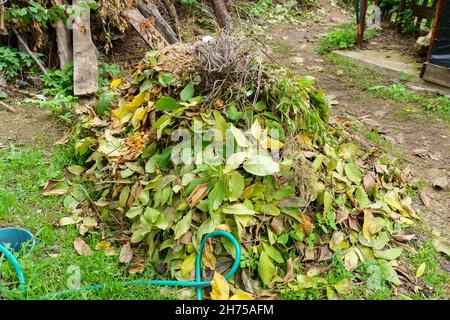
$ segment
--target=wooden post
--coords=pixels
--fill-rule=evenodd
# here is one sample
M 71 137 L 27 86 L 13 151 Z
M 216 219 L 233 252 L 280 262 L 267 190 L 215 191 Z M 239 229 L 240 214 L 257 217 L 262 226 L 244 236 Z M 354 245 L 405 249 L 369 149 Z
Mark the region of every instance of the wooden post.
M 73 51 L 74 73 L 73 77 L 74 89 L 74 96 L 80 96 L 88 95 L 98 92 L 98 79 L 99 77 L 97 61 L 96 49 L 91 37 L 90 20 L 90 10 L 88 9 L 83 11 L 80 18 L 75 20 L 73 26 Z M 75 6 L 83 0 L 73 0 L 73 5 Z
M 367 4 L 368 0 L 361 0 L 360 3 L 359 22 L 357 29 L 357 45 L 361 47 L 362 47 L 363 41 L 364 38 L 363 38 L 365 26 L 365 20 L 367 9 Z
M 429 61 L 431 57 L 433 47 L 435 40 L 440 19 L 442 13 L 442 9 L 444 4 L 444 0 L 437 0 L 437 4 L 435 10 L 435 18 L 434 25 L 432 31 L 431 37 L 430 38 L 430 42 L 427 54 L 426 61 Z M 418 76 L 422 77 L 424 76 L 427 66 L 427 64 L 423 64 L 420 75 Z
M 62 20 L 58 20 L 56 23 L 56 33 L 58 53 L 60 64 L 60 69 L 64 70 L 67 66 L 67 64 L 73 60 L 72 42 L 70 41 L 71 37 L 69 30 Z M 62 6 L 62 0 L 55 0 L 57 5 Z

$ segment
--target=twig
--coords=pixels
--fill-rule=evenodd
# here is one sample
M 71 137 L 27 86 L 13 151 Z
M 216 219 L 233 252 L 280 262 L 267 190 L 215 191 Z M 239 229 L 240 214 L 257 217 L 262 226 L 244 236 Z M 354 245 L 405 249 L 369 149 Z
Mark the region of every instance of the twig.
M 24 47 L 26 51 L 34 61 L 44 74 L 48 72 L 41 62 L 29 48 L 27 44 L 17 31 L 17 30 L 14 29 L 12 30 L 16 36 L 18 40 Z
M 11 88 L 5 85 L 1 84 L 0 83 L 0 87 L 1 87 L 9 91 L 19 93 L 26 95 L 30 97 L 37 97 L 37 95 L 33 93 L 26 91 L 14 88 Z
M 0 101 L 0 106 L 2 106 L 8 110 L 9 111 L 13 113 L 18 113 L 18 111 L 4 102 L 2 101 Z

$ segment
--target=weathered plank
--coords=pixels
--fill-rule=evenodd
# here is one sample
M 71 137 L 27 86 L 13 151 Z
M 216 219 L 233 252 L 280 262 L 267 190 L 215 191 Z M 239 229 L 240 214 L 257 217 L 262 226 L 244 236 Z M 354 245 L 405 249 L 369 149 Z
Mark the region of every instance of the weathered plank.
M 87 9 L 81 13 L 81 17 L 74 20 L 73 27 L 73 52 L 74 74 L 73 78 L 74 86 L 74 95 L 77 96 L 89 95 L 98 92 L 98 81 L 99 75 L 97 62 L 96 49 L 91 37 L 90 20 L 90 10 Z M 75 6 L 83 0 L 73 0 L 73 5 Z
M 148 45 L 153 49 L 161 49 L 165 47 L 169 44 L 163 36 L 159 32 L 154 26 L 154 22 L 150 19 L 145 18 L 138 9 L 130 9 L 121 13 L 126 17 L 130 23 Z
M 424 71 L 423 76 L 422 78 L 427 81 L 442 85 L 450 88 L 450 69 L 440 66 L 429 63 L 424 64 Z
M 60 64 L 60 69 L 65 69 L 68 63 L 73 60 L 73 56 L 71 36 L 70 31 L 67 27 L 62 20 L 58 20 L 56 24 L 56 35 L 57 41 L 58 53 Z M 62 0 L 55 0 L 57 5 L 62 6 Z

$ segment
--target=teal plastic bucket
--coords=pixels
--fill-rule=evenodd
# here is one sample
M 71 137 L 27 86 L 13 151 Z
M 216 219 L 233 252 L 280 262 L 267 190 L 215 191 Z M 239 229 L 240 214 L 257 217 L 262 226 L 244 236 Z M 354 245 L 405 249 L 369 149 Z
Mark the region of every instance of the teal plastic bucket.
M 0 244 L 12 252 L 19 252 L 23 249 L 25 251 L 29 251 L 33 248 L 35 244 L 35 240 L 33 235 L 27 230 L 21 228 L 11 227 L 6 228 L 0 228 Z

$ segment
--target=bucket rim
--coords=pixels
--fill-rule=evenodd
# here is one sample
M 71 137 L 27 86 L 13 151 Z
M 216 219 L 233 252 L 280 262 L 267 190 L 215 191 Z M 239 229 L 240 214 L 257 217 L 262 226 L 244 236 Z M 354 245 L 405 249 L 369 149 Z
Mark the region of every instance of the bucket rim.
M 27 234 L 27 235 L 31 238 L 23 242 L 30 242 L 31 246 L 30 250 L 35 246 L 36 240 L 34 235 L 28 230 L 24 228 L 20 227 L 2 227 L 4 228 L 0 228 L 0 232 L 3 230 L 12 230 L 21 231 Z

